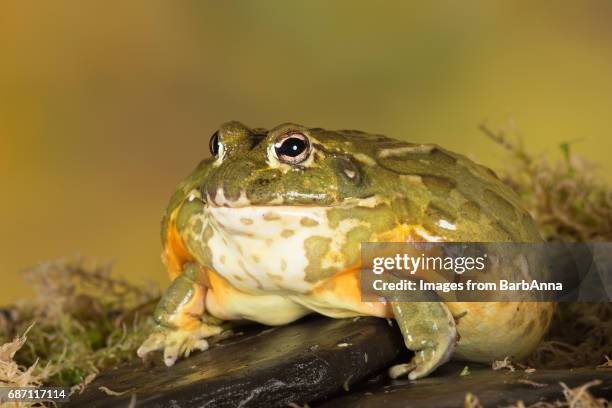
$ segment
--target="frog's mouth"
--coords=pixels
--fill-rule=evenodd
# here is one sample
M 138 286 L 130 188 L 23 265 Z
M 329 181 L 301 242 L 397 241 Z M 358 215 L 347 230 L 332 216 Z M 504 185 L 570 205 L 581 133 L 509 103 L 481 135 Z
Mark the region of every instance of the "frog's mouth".
M 232 208 L 259 207 L 277 207 L 281 206 L 292 207 L 324 207 L 328 208 L 332 207 L 336 208 L 341 207 L 363 207 L 372 208 L 385 201 L 384 199 L 374 194 L 362 197 L 349 197 L 342 199 L 335 199 L 330 202 L 330 195 L 325 193 L 303 193 L 294 191 L 285 193 L 285 196 L 279 195 L 266 202 L 258 203 L 252 202 L 247 196 L 246 192 L 242 190 L 237 198 L 233 199 L 226 197 L 223 187 L 218 187 L 214 195 L 206 194 L 204 200 L 208 207 L 213 208 L 227 207 Z
M 251 206 L 251 201 L 247 197 L 246 193 L 243 189 L 237 199 L 233 200 L 226 197 L 223 187 L 218 187 L 215 194 L 211 196 L 208 192 L 205 197 L 206 197 L 205 201 L 209 207 L 213 208 L 218 207 L 225 207 L 238 208 Z

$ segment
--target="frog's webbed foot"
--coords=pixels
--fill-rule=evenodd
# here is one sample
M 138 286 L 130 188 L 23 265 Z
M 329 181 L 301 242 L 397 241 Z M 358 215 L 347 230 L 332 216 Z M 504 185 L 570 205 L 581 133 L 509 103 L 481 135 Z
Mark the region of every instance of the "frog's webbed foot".
M 408 374 L 408 379 L 413 380 L 424 377 L 449 360 L 457 342 L 457 332 L 454 318 L 444 303 L 440 302 L 391 302 L 393 313 L 402 333 L 407 348 L 416 353 L 410 363 L 395 365 L 389 369 L 389 377 L 396 378 Z
M 160 326 L 144 341 L 137 351 L 138 356 L 143 358 L 148 354 L 154 351 L 163 350 L 163 359 L 166 366 L 172 366 L 180 356 L 187 357 L 194 350 L 204 351 L 208 349 L 209 344 L 206 338 L 222 333 L 222 329 L 220 326 L 210 325 L 202 322 L 195 327 L 187 329 L 183 328 L 171 328 Z

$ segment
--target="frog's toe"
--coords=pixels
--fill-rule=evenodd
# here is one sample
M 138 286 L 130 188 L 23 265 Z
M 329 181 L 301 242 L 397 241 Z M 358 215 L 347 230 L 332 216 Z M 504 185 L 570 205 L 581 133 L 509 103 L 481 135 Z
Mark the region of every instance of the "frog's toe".
M 435 369 L 449 360 L 454 349 L 455 337 L 450 337 L 448 342 L 432 347 L 428 347 L 421 350 L 415 351 L 415 355 L 409 363 L 405 364 L 400 364 L 392 366 L 389 370 L 389 376 L 394 379 L 408 375 L 409 380 L 415 380 L 426 376 L 435 370 Z
M 169 367 L 173 365 L 180 356 L 188 357 L 193 350 L 205 351 L 209 348 L 209 344 L 207 340 L 201 337 L 202 336 L 209 337 L 207 336 L 213 335 L 208 332 L 203 333 L 194 331 L 177 330 L 170 333 L 168 335 L 164 350 L 164 355 L 163 357 L 165 365 Z
M 415 364 L 411 362 L 411 363 L 398 364 L 393 366 L 389 368 L 389 376 L 393 379 L 399 378 L 404 376 L 408 374 L 416 368 Z
M 389 371 L 389 377 L 396 378 L 408 374 L 408 379 L 413 380 L 424 377 L 449 360 L 455 348 L 458 337 L 455 320 L 446 306 L 441 302 L 391 302 L 394 315 L 402 333 L 407 348 L 415 352 L 413 359 L 407 364 L 401 364 L 391 367 Z
M 194 350 L 206 351 L 210 345 L 205 338 L 222 333 L 221 326 L 214 326 L 203 323 L 194 329 L 176 329 L 160 328 L 146 339 L 137 351 L 138 356 L 142 358 L 151 352 L 159 350 L 163 350 L 163 359 L 166 366 L 172 366 L 180 356 L 188 356 Z
M 154 351 L 164 349 L 164 344 L 165 338 L 167 333 L 160 331 L 151 334 L 147 338 L 141 345 L 137 350 L 137 355 L 141 358 L 143 358 L 150 353 Z
M 169 346 L 164 349 L 164 357 L 163 357 L 165 365 L 168 367 L 172 366 L 180 356 L 188 357 L 193 350 L 205 351 L 209 348 L 209 344 L 207 340 L 203 339 L 197 340 L 188 340 L 182 344 L 179 343 L 175 343 Z

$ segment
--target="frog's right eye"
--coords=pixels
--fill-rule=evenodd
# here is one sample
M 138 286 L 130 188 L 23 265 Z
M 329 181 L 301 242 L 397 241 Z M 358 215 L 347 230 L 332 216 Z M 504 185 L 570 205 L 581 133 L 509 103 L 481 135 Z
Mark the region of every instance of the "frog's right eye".
M 218 158 L 220 153 L 222 149 L 222 146 L 219 139 L 219 133 L 217 130 L 211 137 L 209 142 L 209 146 L 210 152 L 213 156 Z
M 309 157 L 311 150 L 309 139 L 304 134 L 295 131 L 291 131 L 279 137 L 273 146 L 276 157 L 280 162 L 293 165 L 301 163 Z

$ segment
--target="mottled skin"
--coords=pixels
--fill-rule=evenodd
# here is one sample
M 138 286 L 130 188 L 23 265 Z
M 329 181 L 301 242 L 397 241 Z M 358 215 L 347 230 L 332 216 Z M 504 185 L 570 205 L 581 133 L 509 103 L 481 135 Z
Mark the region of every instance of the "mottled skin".
M 423 377 L 452 357 L 483 363 L 507 356 L 523 358 L 535 348 L 548 327 L 552 313 L 551 304 L 528 302 L 519 303 L 361 302 L 358 277 L 360 242 L 453 241 L 495 242 L 536 242 L 541 240 L 529 214 L 522 208 L 517 197 L 488 169 L 435 145 L 421 145 L 351 130 L 331 131 L 286 123 L 270 130 L 250 129 L 235 121 L 222 125 L 215 137 L 216 156 L 203 160 L 172 196 L 162 223 L 163 259 L 173 282 L 158 305 L 155 316 L 160 328 L 145 341 L 138 352 L 142 356 L 153 350 L 163 349 L 166 364 L 171 366 L 180 355 L 208 347 L 205 337 L 220 333 L 222 321 L 245 319 L 271 325 L 285 324 L 314 311 L 334 318 L 364 315 L 396 318 L 408 348 L 416 352 L 412 362 L 391 368 L 392 377 L 408 373 L 411 379 Z M 299 164 L 281 161 L 276 149 L 288 135 L 299 133 L 311 146 Z

